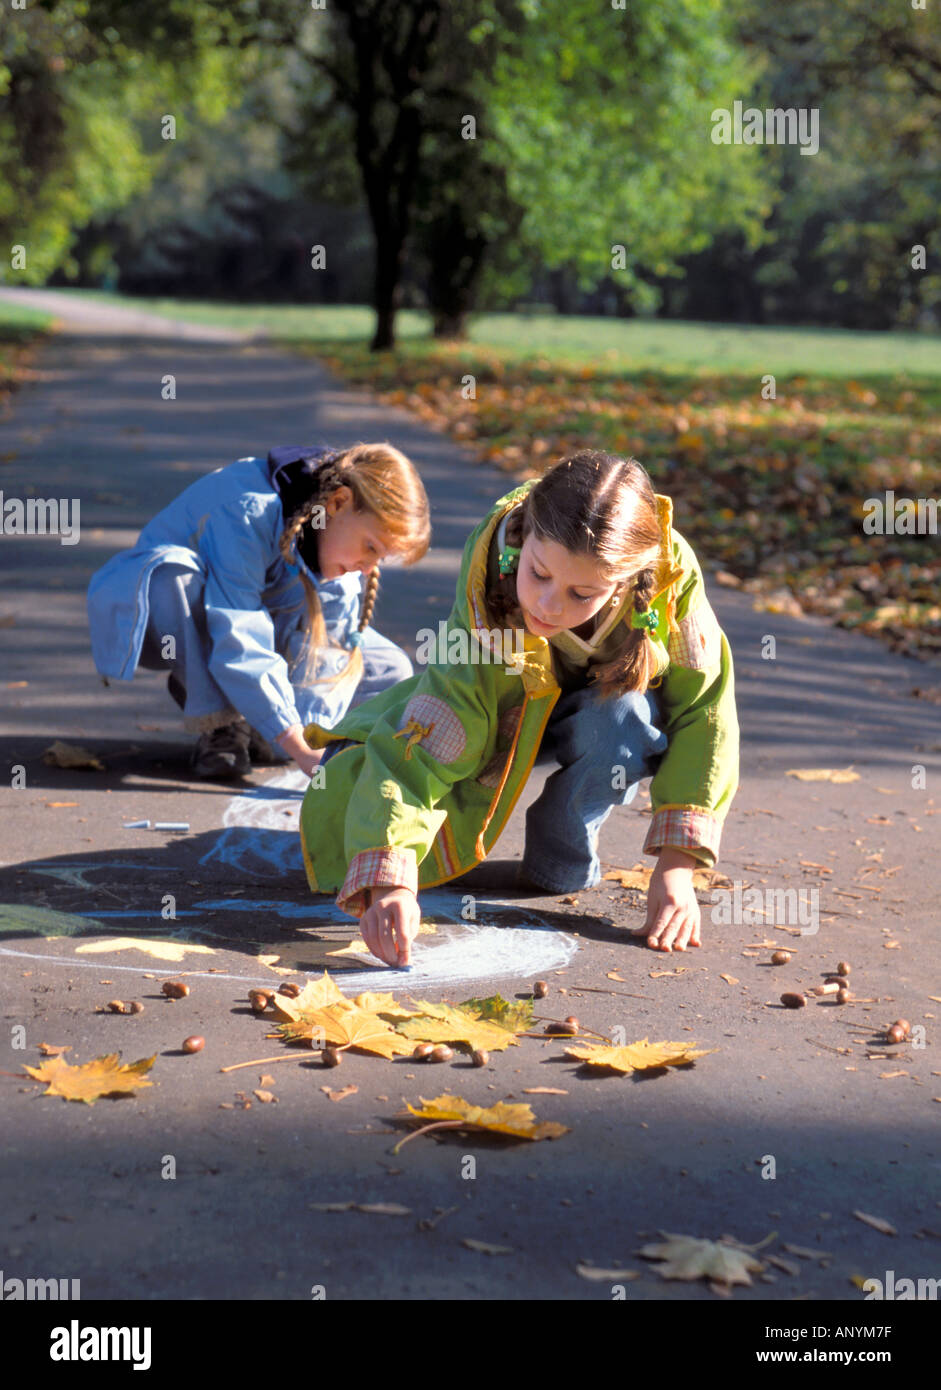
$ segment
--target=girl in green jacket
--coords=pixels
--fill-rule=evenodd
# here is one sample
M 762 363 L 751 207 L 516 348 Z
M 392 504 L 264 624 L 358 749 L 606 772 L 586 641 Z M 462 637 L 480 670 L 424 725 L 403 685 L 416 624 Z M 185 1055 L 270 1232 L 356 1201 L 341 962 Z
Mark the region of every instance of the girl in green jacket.
M 407 965 L 420 918 L 417 891 L 458 877 L 486 857 L 502 830 L 537 758 L 560 764 L 528 811 L 520 881 L 563 894 L 599 883 L 598 831 L 614 806 L 631 801 L 642 778 L 651 777 L 652 815 L 643 850 L 657 857 L 648 892 L 647 944 L 666 951 L 700 945 L 700 915 L 691 880 L 695 866 L 716 864 L 722 825 L 738 783 L 738 735 L 730 648 L 706 597 L 700 567 L 690 546 L 672 527 L 672 502 L 656 493 L 639 462 L 588 450 L 575 454 L 501 498 L 468 538 L 453 609 L 436 634 L 424 634 L 425 670 L 360 705 L 331 729 L 313 722 L 304 730 L 307 743 L 324 753 L 301 807 L 301 840 L 311 890 L 336 892 L 339 907 L 357 918 L 370 951 L 389 964 Z

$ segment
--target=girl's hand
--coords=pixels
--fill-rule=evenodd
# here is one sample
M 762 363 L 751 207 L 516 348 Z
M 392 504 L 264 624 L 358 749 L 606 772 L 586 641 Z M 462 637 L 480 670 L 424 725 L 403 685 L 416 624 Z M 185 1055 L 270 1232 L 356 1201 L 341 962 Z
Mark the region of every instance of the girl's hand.
M 698 860 L 677 848 L 667 846 L 662 849 L 652 874 L 648 892 L 647 918 L 643 927 L 634 929 L 636 934 L 647 933 L 647 946 L 665 951 L 685 950 L 687 945 L 700 946 L 700 909 L 693 887 L 693 871 L 698 865 Z
M 307 776 L 311 777 L 323 758 L 325 749 L 312 749 L 307 743 L 303 736 L 303 726 L 299 724 L 290 728 L 277 738 L 277 742 L 293 759 L 297 765 Z
M 419 906 L 415 894 L 403 887 L 379 888 L 366 889 L 367 908 L 360 918 L 360 931 L 365 942 L 372 953 L 388 964 L 401 966 L 409 964 L 411 940 L 417 935 L 420 922 Z

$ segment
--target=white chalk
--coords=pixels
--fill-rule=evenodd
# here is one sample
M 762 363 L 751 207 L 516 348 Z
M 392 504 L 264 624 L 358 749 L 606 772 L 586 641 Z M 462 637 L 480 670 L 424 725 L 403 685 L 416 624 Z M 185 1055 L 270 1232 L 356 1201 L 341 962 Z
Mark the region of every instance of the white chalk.
M 158 831 L 187 831 L 191 828 L 189 822 L 155 822 L 153 828 Z
M 123 828 L 129 829 L 150 828 L 150 819 L 144 819 L 135 821 L 123 823 Z

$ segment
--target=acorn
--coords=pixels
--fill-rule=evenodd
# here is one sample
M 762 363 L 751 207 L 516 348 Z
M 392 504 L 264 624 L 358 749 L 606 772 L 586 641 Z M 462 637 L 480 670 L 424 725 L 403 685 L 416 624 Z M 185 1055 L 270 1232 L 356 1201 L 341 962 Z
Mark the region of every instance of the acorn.
M 439 1044 L 432 1048 L 432 1050 L 428 1055 L 428 1061 L 433 1063 L 450 1061 L 454 1055 L 453 1050 L 445 1044 Z
M 321 1060 L 324 1066 L 333 1068 L 341 1064 L 342 1060 L 341 1052 L 335 1046 L 327 1045 L 322 1049 Z
M 187 1053 L 192 1054 L 201 1051 L 205 1044 L 204 1038 L 198 1035 L 194 1035 L 185 1039 L 182 1044 L 182 1050 Z
M 472 1065 L 479 1068 L 488 1065 L 490 1059 L 488 1051 L 484 1049 L 475 1049 L 471 1054 Z
M 836 973 L 841 976 L 845 977 L 850 974 L 851 968 L 849 962 L 842 961 L 837 964 Z
M 570 1015 L 565 1018 L 564 1022 L 570 1027 L 573 1032 L 577 1033 L 579 1030 L 579 1020 L 574 1016 Z
M 107 1008 L 108 1010 L 114 1013 L 123 1014 L 129 1012 L 128 1007 L 123 1001 L 117 1000 L 108 1001 Z
M 188 996 L 190 992 L 190 987 L 184 982 L 177 980 L 168 980 L 163 983 L 161 987 L 163 994 L 170 999 L 178 999 Z
M 853 1000 L 853 995 L 851 991 L 845 988 L 841 988 L 838 992 L 837 997 L 837 1002 L 840 1004 L 845 1004 Z
M 911 1025 L 909 1021 L 903 1018 L 896 1020 L 893 1026 L 902 1030 L 906 1038 L 911 1034 Z
M 300 986 L 293 982 L 289 982 L 281 985 L 277 992 L 289 998 L 297 998 L 301 992 Z
M 781 994 L 780 998 L 781 1002 L 785 1007 L 794 1009 L 806 1007 L 806 1000 L 803 994 L 791 992 Z
M 547 982 L 542 980 L 537 980 L 534 984 L 532 993 L 535 998 L 546 998 L 549 992 L 549 987 Z
M 550 1022 L 546 1027 L 544 1031 L 546 1035 L 571 1037 L 577 1030 L 577 1020 L 575 1028 L 567 1019 L 565 1022 Z
M 248 997 L 252 1010 L 257 1013 L 261 1013 L 265 1011 L 271 1003 L 274 997 L 273 991 L 265 989 L 251 989 L 249 993 Z
M 886 1040 L 889 1044 L 896 1045 L 905 1041 L 906 1035 L 905 1031 L 897 1022 L 886 1029 Z
M 131 1001 L 128 1007 L 128 1011 L 132 1014 L 138 1014 L 144 1012 L 144 1006 L 142 1002 L 138 1001 Z
M 417 1044 L 412 1053 L 412 1057 L 419 1060 L 427 1060 L 434 1049 L 434 1045 L 427 1042 Z
M 791 959 L 791 952 L 782 949 L 774 951 L 771 957 L 771 963 L 774 965 L 781 965 L 789 963 Z

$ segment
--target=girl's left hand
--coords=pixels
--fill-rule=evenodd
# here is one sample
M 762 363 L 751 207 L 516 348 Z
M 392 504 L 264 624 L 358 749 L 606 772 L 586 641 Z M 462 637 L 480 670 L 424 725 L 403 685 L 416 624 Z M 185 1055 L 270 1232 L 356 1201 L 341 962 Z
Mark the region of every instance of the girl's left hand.
M 634 929 L 636 934 L 646 933 L 648 947 L 665 951 L 685 950 L 688 945 L 700 947 L 700 907 L 693 888 L 693 871 L 698 865 L 698 860 L 679 849 L 667 846 L 662 849 L 652 874 L 648 891 L 647 918 L 642 928 Z

